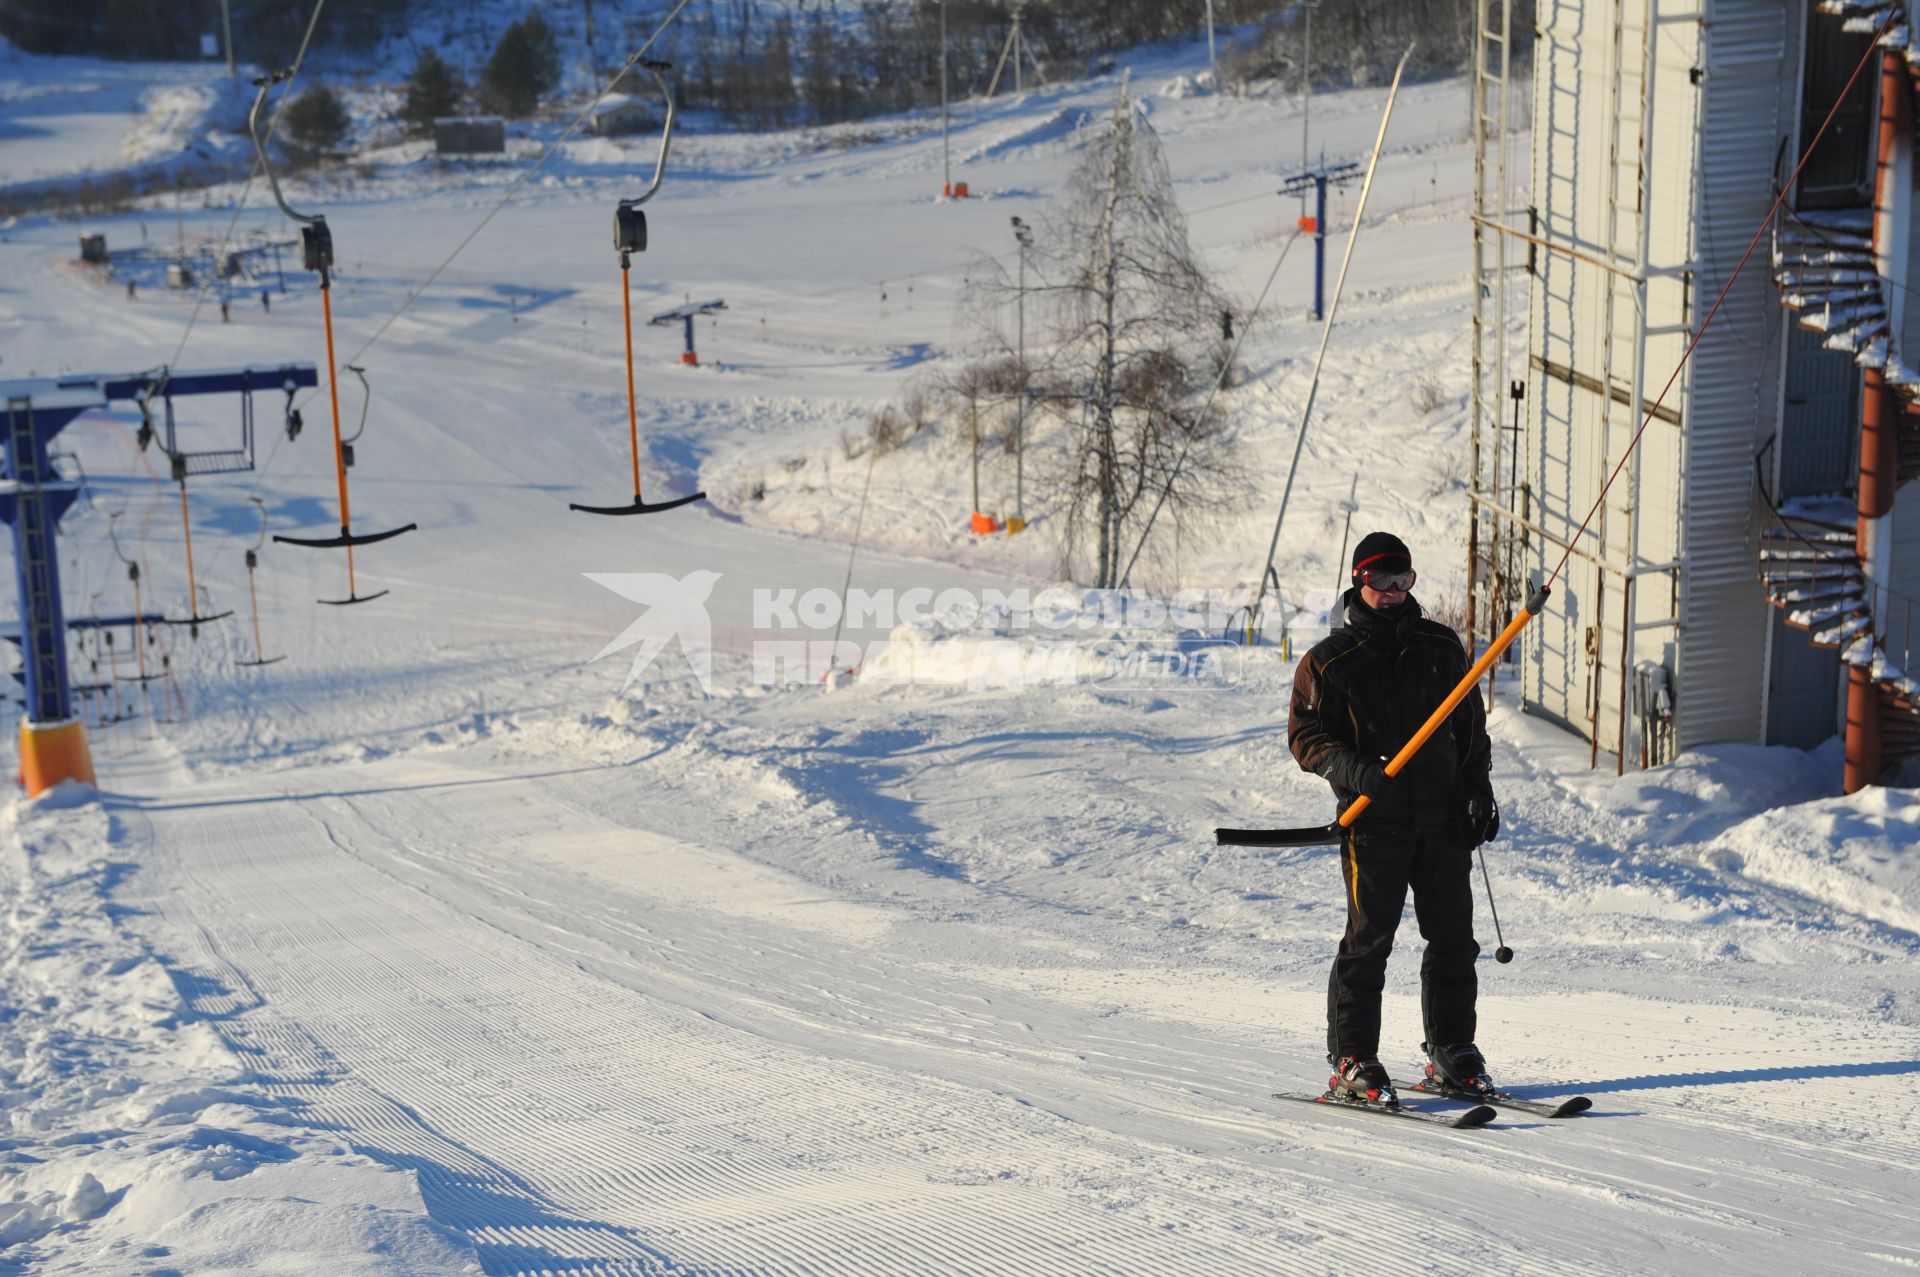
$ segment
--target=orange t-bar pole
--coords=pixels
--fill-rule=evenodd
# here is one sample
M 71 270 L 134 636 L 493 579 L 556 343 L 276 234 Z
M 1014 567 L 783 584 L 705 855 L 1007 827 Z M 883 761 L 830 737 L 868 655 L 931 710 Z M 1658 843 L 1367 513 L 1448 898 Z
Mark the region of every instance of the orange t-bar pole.
M 249 592 L 253 626 L 256 643 L 256 660 L 264 662 L 264 658 L 253 570 L 250 566 L 248 574 Z
M 633 489 L 636 503 L 641 501 L 641 490 L 637 427 L 637 414 L 631 324 L 630 273 L 627 256 L 623 252 L 621 262 L 626 370 L 628 396 Z
M 1551 589 L 1542 586 L 1530 596 L 1526 604 L 1514 617 L 1448 696 L 1386 766 L 1386 775 L 1395 777 L 1439 728 L 1525 628 L 1544 608 Z M 1370 799 L 1362 793 L 1339 817 L 1338 825 L 1349 829 L 1370 804 Z
M 330 282 L 323 272 L 321 291 L 329 373 L 328 383 L 336 458 L 337 481 L 341 512 L 342 537 L 350 536 L 350 510 L 337 391 L 337 371 L 330 305 Z M 346 549 L 349 578 L 349 596 L 355 595 L 357 591 L 354 580 L 353 549 L 349 544 Z
M 199 597 L 197 593 L 197 582 L 194 569 L 188 501 L 185 482 L 183 478 L 179 484 L 179 488 L 186 562 L 189 579 L 189 589 L 190 593 L 189 608 L 190 615 L 198 616 Z

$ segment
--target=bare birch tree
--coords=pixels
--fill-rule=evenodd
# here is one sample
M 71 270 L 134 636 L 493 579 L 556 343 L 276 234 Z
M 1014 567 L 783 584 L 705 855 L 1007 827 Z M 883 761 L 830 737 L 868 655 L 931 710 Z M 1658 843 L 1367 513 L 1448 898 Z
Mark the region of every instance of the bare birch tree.
M 1042 217 L 1042 232 L 1029 259 L 1027 375 L 1036 409 L 1063 425 L 1069 446 L 1033 456 L 1034 479 L 1066 505 L 1069 565 L 1091 551 L 1091 579 L 1100 589 L 1116 586 L 1141 526 L 1164 488 L 1171 484 L 1164 512 L 1172 527 L 1235 496 L 1242 485 L 1229 434 L 1218 417 L 1203 411 L 1204 393 L 1219 373 L 1223 319 L 1232 306 L 1200 264 L 1189 242 L 1157 135 L 1123 82 L 1117 104 L 1078 165 L 1062 198 Z M 1013 283 L 1003 270 L 978 273 L 973 307 L 986 328 L 999 334 L 1014 303 Z

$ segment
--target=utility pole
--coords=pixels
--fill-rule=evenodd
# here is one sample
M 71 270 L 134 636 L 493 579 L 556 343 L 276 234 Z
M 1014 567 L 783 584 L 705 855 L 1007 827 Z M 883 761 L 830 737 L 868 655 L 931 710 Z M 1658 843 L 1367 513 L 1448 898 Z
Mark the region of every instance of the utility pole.
M 1209 70 L 1216 71 L 1214 13 L 1213 0 L 1207 0 L 1206 7 L 1207 32 L 1208 36 Z
M 1018 95 L 1022 90 L 1022 78 L 1021 57 L 1023 46 L 1020 27 L 1021 21 L 1021 11 L 1016 7 L 1012 18 L 1014 49 L 1014 69 L 1015 91 Z
M 1013 58 L 1014 86 L 1017 95 L 1023 87 L 1021 62 L 1023 51 L 1028 58 L 1032 56 L 1030 51 L 1026 51 L 1021 32 L 1022 13 L 1020 7 L 1013 8 L 1010 30 L 986 93 L 987 98 L 993 97 L 1009 58 Z
M 1101 317 L 1101 348 L 1095 378 L 1095 424 L 1098 464 L 1099 572 L 1095 588 L 1107 589 L 1117 584 L 1118 528 L 1114 514 L 1118 503 L 1117 459 L 1115 454 L 1116 344 L 1117 260 L 1114 245 L 1114 220 L 1132 156 L 1130 75 L 1123 70 L 1113 123 L 1114 137 L 1098 239 Z
M 589 80 L 597 80 L 599 74 L 596 51 L 592 0 L 583 0 L 585 37 L 589 58 L 588 64 Z
M 1302 66 L 1302 136 L 1301 169 L 1305 170 L 1310 167 L 1309 138 L 1312 62 L 1311 21 L 1313 11 L 1317 6 L 1317 0 L 1302 0 L 1301 7 L 1304 13 L 1304 32 Z M 1301 217 L 1306 216 L 1306 204 L 1305 191 L 1301 190 Z M 1320 317 L 1316 306 L 1316 318 Z
M 940 77 L 941 115 L 943 139 L 943 195 L 951 197 L 953 193 L 950 164 L 948 81 L 947 15 L 946 0 L 940 0 Z
M 1024 283 L 1027 253 L 1032 243 L 1031 229 L 1020 217 L 1014 216 L 1011 221 L 1018 244 L 1019 258 L 1019 280 L 1017 296 L 1017 363 L 1019 379 L 1019 394 L 1016 419 L 1016 497 L 1013 515 L 1007 520 L 1007 531 L 1011 535 L 1025 528 L 1023 485 L 1026 404 L 1028 395 L 1028 379 L 1024 356 Z
M 221 0 L 223 31 L 223 44 L 229 77 L 234 78 L 237 74 L 230 18 L 230 0 Z

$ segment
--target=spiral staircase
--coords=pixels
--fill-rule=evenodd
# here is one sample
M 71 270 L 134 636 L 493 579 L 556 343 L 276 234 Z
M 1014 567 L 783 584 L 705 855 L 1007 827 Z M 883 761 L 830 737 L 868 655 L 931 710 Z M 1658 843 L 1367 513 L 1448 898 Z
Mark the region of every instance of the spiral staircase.
M 1838 651 L 1846 664 L 1865 669 L 1879 690 L 1883 762 L 1920 754 L 1920 681 L 1907 672 L 1908 650 L 1893 650 L 1887 642 L 1889 622 L 1901 621 L 1909 645 L 1920 617 L 1920 603 L 1871 586 L 1858 556 L 1854 521 L 1828 500 L 1774 506 L 1768 498 L 1772 518 L 1762 537 L 1757 568 L 1769 602 L 1782 611 L 1787 624 L 1807 631 L 1814 647 Z M 1825 348 L 1846 353 L 1861 370 L 1877 370 L 1897 397 L 1897 481 L 1902 486 L 1920 476 L 1920 371 L 1907 364 L 1893 347 L 1888 296 L 1875 267 L 1870 209 L 1793 213 L 1784 208 L 1774 228 L 1772 263 L 1780 299 L 1799 327 L 1822 335 Z M 1846 31 L 1872 34 L 1894 19 L 1879 43 L 1904 54 L 1915 85 L 1920 89 L 1920 49 L 1915 46 L 1904 4 L 1889 0 L 1817 0 L 1816 11 L 1840 18 Z

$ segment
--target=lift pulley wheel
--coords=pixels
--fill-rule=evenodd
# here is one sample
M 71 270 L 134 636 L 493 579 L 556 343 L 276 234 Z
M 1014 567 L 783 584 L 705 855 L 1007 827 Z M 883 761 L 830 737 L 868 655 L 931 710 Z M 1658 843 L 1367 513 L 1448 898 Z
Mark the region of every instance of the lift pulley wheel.
M 617 207 L 614 222 L 614 247 L 623 255 L 647 250 L 647 224 L 644 211 L 635 203 L 623 200 Z
M 306 269 L 317 272 L 330 270 L 334 263 L 334 252 L 331 234 L 323 215 L 315 215 L 311 223 L 301 227 L 303 262 Z

